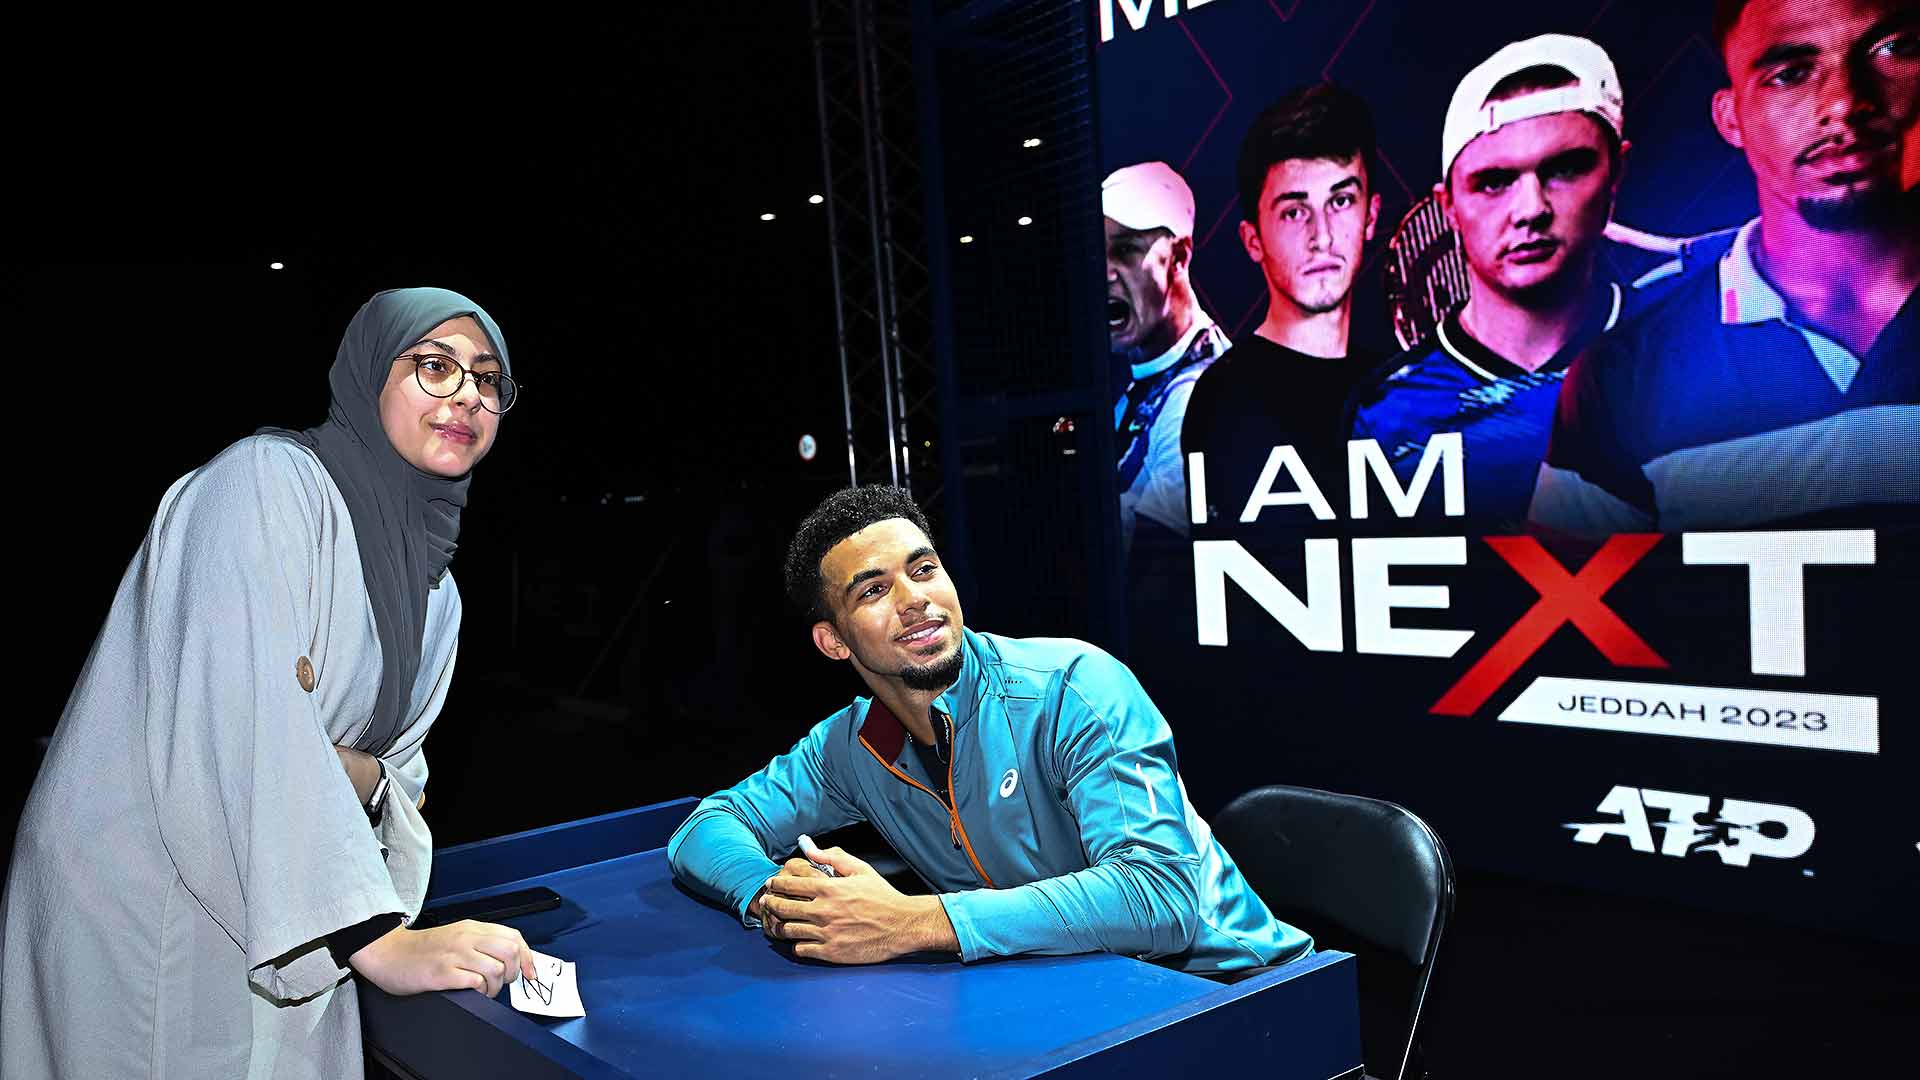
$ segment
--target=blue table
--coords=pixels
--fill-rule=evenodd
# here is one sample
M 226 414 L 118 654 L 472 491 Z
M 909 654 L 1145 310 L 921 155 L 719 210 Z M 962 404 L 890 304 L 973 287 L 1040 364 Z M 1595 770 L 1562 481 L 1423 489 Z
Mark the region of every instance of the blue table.
M 1326 1080 L 1360 1072 L 1355 961 L 1350 954 L 1328 951 L 1230 986 L 1119 955 L 1019 958 L 963 965 L 954 958 L 912 957 L 863 968 L 817 965 L 791 960 L 729 915 L 691 897 L 672 882 L 663 843 L 695 804 L 686 799 L 437 851 L 430 903 L 470 899 L 535 884 L 550 886 L 567 900 L 559 910 L 509 920 L 538 949 L 577 963 L 586 1018 L 535 1019 L 472 990 L 394 998 L 361 981 L 363 1024 L 369 1047 L 381 1062 L 405 1077 L 801 1076 L 951 1076 L 984 1077 L 1217 1074 Z

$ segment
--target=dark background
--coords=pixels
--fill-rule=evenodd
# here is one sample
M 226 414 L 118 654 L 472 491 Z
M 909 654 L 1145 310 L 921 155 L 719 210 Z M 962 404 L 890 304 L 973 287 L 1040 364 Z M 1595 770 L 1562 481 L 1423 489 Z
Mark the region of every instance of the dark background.
M 371 41 L 300 34 L 232 49 L 167 26 L 140 43 L 92 43 L 83 69 L 60 65 L 10 78 L 38 101 L 8 169 L 18 183 L 4 286 L 17 517 L 16 567 L 23 655 L 7 732 L 20 762 L 52 727 L 160 496 L 173 481 L 261 425 L 309 426 L 325 416 L 327 369 L 347 320 L 375 290 L 424 283 L 457 289 L 486 306 L 505 333 L 524 392 L 474 479 L 454 568 L 466 601 L 458 676 L 428 749 L 436 840 L 449 844 L 713 788 L 732 781 L 852 695 L 852 676 L 816 655 L 783 604 L 779 562 L 788 533 L 813 500 L 847 481 L 824 211 L 806 200 L 823 189 L 806 5 L 661 12 L 550 30 L 416 28 Z M 810 464 L 795 449 L 803 432 L 825 445 Z
M 458 24 L 337 28 L 117 23 L 112 33 L 24 39 L 4 87 L 15 103 L 4 294 L 14 509 L 14 695 L 6 729 L 16 804 L 158 499 L 170 483 L 255 427 L 318 422 L 334 346 L 357 305 L 380 288 L 433 283 L 467 292 L 500 321 L 526 389 L 474 483 L 455 565 L 466 603 L 459 672 L 429 746 L 429 817 L 443 845 L 715 789 L 756 767 L 859 689 L 850 673 L 816 655 L 782 601 L 779 556 L 798 516 L 846 479 L 825 218 L 806 198 L 822 187 L 806 4 L 670 6 L 545 28 L 476 17 Z M 1726 914 L 1683 892 L 1655 900 L 1534 880 L 1463 861 L 1461 902 L 1431 1020 L 1442 1075 L 1797 1075 L 1885 1065 L 1894 1017 L 1912 1013 L 1911 954 L 1861 936 L 1792 925 L 1794 912 Z M 1070 529 L 1010 516 L 978 495 L 970 505 L 975 575 L 1005 583 L 966 609 L 973 626 L 1088 635 L 1121 652 L 1127 642 L 1071 621 L 1057 571 L 1023 582 L 980 536 L 1054 553 Z M 1238 757 L 1236 770 L 1186 770 L 1194 799 L 1212 809 L 1252 782 L 1333 783 L 1393 797 L 1400 770 L 1324 751 Z M 1081 490 L 1044 472 L 1062 466 L 1047 401 L 988 436 L 968 417 L 969 454 L 995 454 L 1035 492 Z M 1017 288 L 1003 300 L 1028 321 L 958 328 L 995 335 L 1010 386 L 1039 367 L 1017 351 L 1050 312 Z M 1266 5 L 1337 43 L 1360 9 L 1303 0 Z M 1187 759 L 1220 735 L 1163 693 Z M 1400 38 L 1354 39 L 1350 55 L 1426 65 Z M 1384 130 L 1436 131 L 1442 102 L 1410 97 L 1424 113 L 1381 122 Z M 1225 225 L 1199 271 L 1231 265 Z M 1697 80 L 1697 48 L 1676 58 L 1672 80 Z M 1406 136 L 1422 147 L 1405 180 L 1424 183 L 1429 136 Z M 947 101 L 942 124 L 958 129 L 976 110 Z M 1222 296 L 1216 315 L 1235 326 L 1246 304 Z M 823 444 L 812 464 L 794 451 L 803 432 Z M 1230 0 L 1190 16 L 1200 21 L 1258 0 Z M 1047 619 L 1019 598 L 1045 592 Z M 1594 4 L 1616 19 L 1635 5 Z

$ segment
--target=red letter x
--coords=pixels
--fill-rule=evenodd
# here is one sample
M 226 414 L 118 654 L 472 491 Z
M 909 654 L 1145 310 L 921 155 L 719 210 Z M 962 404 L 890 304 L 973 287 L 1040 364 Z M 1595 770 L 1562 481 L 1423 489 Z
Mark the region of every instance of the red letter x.
M 1575 574 L 1571 575 L 1531 537 L 1486 537 L 1484 541 L 1540 593 L 1540 598 L 1430 710 L 1435 715 L 1470 716 L 1565 623 L 1572 622 L 1614 665 L 1663 669 L 1668 663 L 1601 601 L 1601 597 L 1662 539 L 1659 534 L 1616 534 Z

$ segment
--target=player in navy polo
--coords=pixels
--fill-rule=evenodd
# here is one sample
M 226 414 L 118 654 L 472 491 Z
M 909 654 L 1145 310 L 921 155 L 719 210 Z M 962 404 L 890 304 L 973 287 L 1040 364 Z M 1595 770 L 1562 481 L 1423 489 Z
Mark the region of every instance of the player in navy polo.
M 1907 0 L 1720 0 L 1714 30 L 1731 83 L 1712 98 L 1713 123 L 1726 141 L 1743 151 L 1755 177 L 1760 214 L 1639 320 L 1577 362 L 1568 378 L 1530 517 L 1545 530 L 1577 535 L 1781 525 L 1875 524 L 1912 519 L 1920 500 L 1920 349 L 1914 295 L 1920 276 L 1920 218 L 1915 208 L 1916 115 L 1920 113 L 1920 7 Z
M 1603 273 L 1598 257 L 1620 183 L 1628 144 L 1623 138 L 1623 95 L 1613 62 L 1597 44 L 1582 38 L 1550 33 L 1505 46 L 1467 75 L 1455 90 L 1442 132 L 1442 178 L 1434 191 L 1464 253 L 1471 299 L 1445 317 L 1432 337 L 1390 361 L 1354 395 L 1351 438 L 1377 440 L 1404 490 L 1410 488 L 1436 434 L 1458 432 L 1464 448 L 1465 516 L 1487 531 L 1516 531 L 1524 524 L 1566 370 L 1576 353 L 1619 322 L 1636 296 L 1631 288 Z M 1440 484 L 1429 483 L 1419 511 L 1423 517 L 1443 514 Z

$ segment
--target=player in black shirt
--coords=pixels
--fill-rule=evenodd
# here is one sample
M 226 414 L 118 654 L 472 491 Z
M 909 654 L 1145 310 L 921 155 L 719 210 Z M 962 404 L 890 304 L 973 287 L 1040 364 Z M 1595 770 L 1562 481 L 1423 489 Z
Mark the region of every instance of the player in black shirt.
M 1188 456 L 1190 505 L 1198 536 L 1283 531 L 1335 518 L 1334 503 L 1344 501 L 1345 408 L 1349 392 L 1379 358 L 1349 355 L 1351 293 L 1367 241 L 1374 235 L 1380 200 L 1371 188 L 1374 130 L 1368 106 L 1352 93 L 1324 82 L 1292 92 L 1261 113 L 1243 141 L 1237 173 L 1244 219 L 1239 228 L 1242 244 L 1267 281 L 1268 315 L 1253 334 L 1244 336 L 1198 380 L 1188 408 L 1181 445 Z M 1195 452 L 1203 454 L 1203 468 L 1195 473 Z M 1273 492 L 1249 505 L 1257 491 Z

